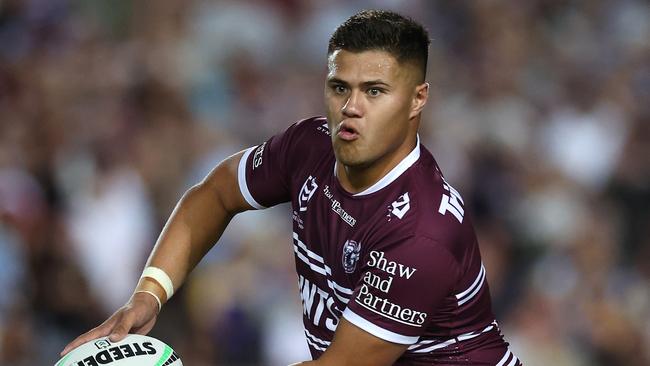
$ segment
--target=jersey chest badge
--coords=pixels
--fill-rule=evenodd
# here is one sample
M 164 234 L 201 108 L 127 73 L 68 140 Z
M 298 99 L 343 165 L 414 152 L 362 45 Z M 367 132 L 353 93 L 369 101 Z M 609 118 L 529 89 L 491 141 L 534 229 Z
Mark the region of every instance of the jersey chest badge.
M 298 197 L 299 211 L 303 212 L 307 210 L 307 205 L 309 201 L 317 190 L 318 186 L 314 177 L 310 175 L 304 183 L 299 193 Z
M 343 246 L 342 257 L 342 261 L 343 267 L 346 273 L 352 273 L 355 271 L 357 262 L 360 256 L 361 247 L 361 243 L 351 240 L 347 240 Z

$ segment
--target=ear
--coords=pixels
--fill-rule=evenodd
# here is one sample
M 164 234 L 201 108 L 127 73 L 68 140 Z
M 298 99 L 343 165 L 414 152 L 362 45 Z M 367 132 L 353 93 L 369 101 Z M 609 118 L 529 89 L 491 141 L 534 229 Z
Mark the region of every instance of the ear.
M 425 82 L 416 86 L 414 95 L 412 101 L 411 111 L 409 116 L 409 120 L 410 119 L 414 118 L 420 114 L 426 103 L 428 99 L 429 91 L 429 83 Z

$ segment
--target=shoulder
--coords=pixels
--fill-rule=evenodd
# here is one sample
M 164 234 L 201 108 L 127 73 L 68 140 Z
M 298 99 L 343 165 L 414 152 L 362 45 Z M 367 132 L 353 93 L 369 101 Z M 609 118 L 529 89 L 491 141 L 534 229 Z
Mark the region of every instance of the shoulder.
M 303 119 L 298 121 L 289 126 L 285 134 L 290 134 L 292 138 L 301 138 L 305 144 L 312 143 L 317 143 L 330 142 L 330 133 L 326 118 L 322 116 L 316 116 Z
M 436 240 L 441 233 L 456 233 L 464 228 L 469 223 L 465 210 L 465 203 L 460 192 L 453 187 L 452 183 L 446 180 L 441 170 L 433 157 L 424 147 L 421 156 L 410 178 L 410 184 L 414 187 L 415 197 L 418 204 L 416 213 L 419 217 L 416 230 L 426 236 L 430 235 Z
M 254 163 L 253 166 L 254 169 L 269 161 L 273 162 L 274 167 L 288 173 L 285 168 L 295 168 L 302 165 L 311 158 L 318 159 L 326 154 L 328 150 L 332 150 L 326 118 L 318 116 L 304 119 L 293 123 L 284 130 L 276 134 L 261 144 L 250 148 L 245 156 L 251 155 Z
M 298 121 L 294 124 L 299 128 L 305 130 L 306 132 L 310 132 L 314 134 L 330 136 L 329 130 L 327 122 L 326 117 L 322 116 L 314 116 L 307 118 Z
M 301 120 L 289 127 L 293 129 L 292 136 L 290 140 L 290 147 L 288 151 L 290 152 L 289 163 L 293 168 L 303 167 L 319 163 L 326 155 L 333 154 L 330 135 L 326 118 L 321 116 L 317 116 Z
M 457 258 L 461 258 L 464 252 L 475 244 L 474 228 L 466 214 L 464 201 L 460 193 L 446 180 L 432 155 L 422 145 L 420 158 L 409 170 L 405 178 L 400 185 L 402 195 L 388 207 L 394 217 L 386 226 L 378 229 L 384 232 L 384 241 L 399 243 L 409 247 L 408 252 L 430 251 L 432 246 L 435 251 L 443 248 Z M 423 248 L 413 248 L 414 245 Z
M 292 124 L 282 133 L 276 136 L 281 141 L 285 151 L 289 154 L 295 156 L 301 161 L 310 156 L 317 156 L 325 150 L 331 150 L 331 140 L 326 118 L 321 116 L 316 116 L 301 120 Z

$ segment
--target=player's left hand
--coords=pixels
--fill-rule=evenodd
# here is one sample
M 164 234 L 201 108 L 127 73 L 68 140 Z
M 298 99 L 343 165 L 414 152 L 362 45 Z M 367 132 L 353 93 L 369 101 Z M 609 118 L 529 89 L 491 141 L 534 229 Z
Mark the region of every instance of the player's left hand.
M 144 293 L 135 293 L 127 303 L 99 326 L 81 335 L 65 346 L 60 356 L 63 356 L 75 348 L 89 341 L 102 337 L 109 336 L 110 340 L 116 342 L 125 338 L 127 334 L 132 333 L 146 335 L 153 327 L 156 321 L 158 312 L 158 305 L 155 299 L 151 295 Z

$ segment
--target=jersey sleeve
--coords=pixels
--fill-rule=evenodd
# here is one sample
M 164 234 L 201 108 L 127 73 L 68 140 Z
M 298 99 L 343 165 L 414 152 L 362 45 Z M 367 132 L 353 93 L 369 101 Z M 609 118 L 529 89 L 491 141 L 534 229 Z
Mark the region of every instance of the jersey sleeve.
M 407 239 L 400 243 L 395 243 L 370 251 L 364 259 L 361 278 L 355 287 L 354 292 L 343 314 L 345 319 L 375 336 L 390 342 L 402 344 L 414 344 L 424 332 L 429 322 L 451 292 L 458 276 L 459 267 L 455 258 L 447 249 L 430 238 L 418 237 Z
M 289 158 L 293 154 L 292 150 L 293 144 L 291 143 L 296 131 L 297 124 L 293 124 L 283 132 L 273 136 L 262 144 L 248 148 L 244 153 L 239 163 L 238 172 L 238 182 L 241 193 L 247 202 L 256 209 L 262 209 L 290 201 L 290 178 L 289 174 L 291 170 L 289 166 L 291 162 Z

